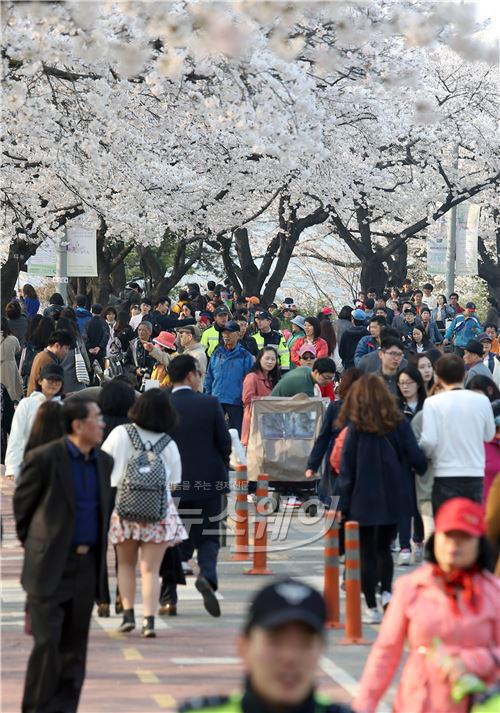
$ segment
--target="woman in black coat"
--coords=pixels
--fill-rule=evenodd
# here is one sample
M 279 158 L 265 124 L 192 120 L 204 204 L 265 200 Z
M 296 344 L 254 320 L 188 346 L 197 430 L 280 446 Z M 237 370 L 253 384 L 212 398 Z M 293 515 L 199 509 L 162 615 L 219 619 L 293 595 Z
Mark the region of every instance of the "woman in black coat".
M 340 498 L 339 507 L 342 517 L 359 522 L 361 571 L 362 588 L 367 607 L 364 617 L 365 623 L 379 623 L 381 618 L 376 599 L 376 588 L 379 580 L 382 588 L 382 608 L 387 607 L 391 597 L 393 570 L 391 543 L 402 512 L 411 513 L 411 502 L 405 463 L 409 464 L 417 473 L 424 473 L 428 464 L 425 455 L 418 445 L 410 425 L 404 417 L 396 401 L 381 378 L 373 374 L 366 374 L 356 381 L 350 390 L 344 402 L 337 425 L 349 427 L 342 455 L 341 470 L 337 483 Z

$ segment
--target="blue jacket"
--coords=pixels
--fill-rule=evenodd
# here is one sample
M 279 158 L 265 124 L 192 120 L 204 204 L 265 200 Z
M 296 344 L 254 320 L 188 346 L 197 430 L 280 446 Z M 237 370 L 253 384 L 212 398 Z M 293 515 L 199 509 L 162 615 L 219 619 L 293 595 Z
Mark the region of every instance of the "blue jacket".
M 379 346 L 375 338 L 370 335 L 368 335 L 361 338 L 357 345 L 354 355 L 354 366 L 357 367 L 360 360 L 365 355 L 377 350 Z
M 428 326 L 428 330 L 427 334 L 430 341 L 434 344 L 438 344 L 443 341 L 443 337 L 440 332 L 435 321 L 431 320 Z
M 92 317 L 91 313 L 86 309 L 78 306 L 75 310 L 78 328 L 81 334 L 83 334 L 85 324 L 89 321 Z
M 481 325 L 477 317 L 473 315 L 466 319 L 464 314 L 460 314 L 455 317 L 445 333 L 445 339 L 449 340 L 453 339 L 454 345 L 463 348 L 465 347 L 469 340 L 475 339 L 480 332 L 481 334 Z
M 222 404 L 226 404 L 242 406 L 242 388 L 244 379 L 254 362 L 252 355 L 238 343 L 234 349 L 229 351 L 223 346 L 216 347 L 210 359 L 204 385 L 205 393 L 216 396 Z

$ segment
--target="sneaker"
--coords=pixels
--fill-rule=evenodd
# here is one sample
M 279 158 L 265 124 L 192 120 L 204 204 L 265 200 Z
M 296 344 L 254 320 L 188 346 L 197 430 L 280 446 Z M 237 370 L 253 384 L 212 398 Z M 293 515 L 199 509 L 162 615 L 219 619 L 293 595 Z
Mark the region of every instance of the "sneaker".
M 409 549 L 402 549 L 399 554 L 398 563 L 399 566 L 409 566 L 411 563 L 411 550 Z
M 362 622 L 368 624 L 376 625 L 381 623 L 382 617 L 377 607 L 373 608 L 366 608 L 365 612 L 363 615 Z
M 189 575 L 187 576 L 193 575 L 193 570 L 188 562 L 182 561 L 181 564 L 184 575 Z
M 118 629 L 118 631 L 123 633 L 127 633 L 135 629 L 135 622 L 134 609 L 124 610 L 124 614 L 122 622 Z
M 391 600 L 392 596 L 391 592 L 383 591 L 381 594 L 381 604 L 384 611 L 385 612 Z
M 143 618 L 142 634 L 143 638 L 156 638 L 156 633 L 154 627 L 154 616 L 148 616 Z
M 219 603 L 212 587 L 206 578 L 202 577 L 198 577 L 195 583 L 195 587 L 202 595 L 205 608 L 210 615 L 214 617 L 219 617 L 221 613 Z
M 424 544 L 422 543 L 418 543 L 414 542 L 413 545 L 413 551 L 412 556 L 414 564 L 418 564 L 422 563 L 423 559 L 424 551 Z
M 299 498 L 295 496 L 291 496 L 289 497 L 288 497 L 285 503 L 285 507 L 288 508 L 292 509 L 296 509 L 301 507 L 302 503 Z
M 391 551 L 394 552 L 399 552 L 401 548 L 400 547 L 399 540 L 399 536 L 395 536 L 397 537 L 392 541 L 391 546 Z

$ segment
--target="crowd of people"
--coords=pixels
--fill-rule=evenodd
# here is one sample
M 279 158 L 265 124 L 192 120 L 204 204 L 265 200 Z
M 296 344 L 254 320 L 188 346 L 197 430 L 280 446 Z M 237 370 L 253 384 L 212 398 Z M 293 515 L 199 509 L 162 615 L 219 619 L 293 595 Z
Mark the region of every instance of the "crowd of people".
M 486 535 L 497 552 L 500 542 L 500 356 L 498 304 L 490 297 L 486 320 L 480 321 L 473 301 L 460 305 L 458 294 L 434 296 L 430 282 L 417 289 L 408 280 L 385 295 L 369 289 L 336 313 L 330 304 L 306 316 L 289 296 L 279 304 L 262 304 L 257 296 L 239 296 L 228 286 L 209 282 L 204 292 L 193 282 L 173 300 L 167 295 L 150 300 L 134 282 L 110 305 L 89 304 L 83 295 L 69 307 L 56 292 L 44 309 L 30 284 L 6 306 L 1 325 L 2 462 L 6 477 L 15 479 L 14 504 L 17 532 L 25 550 L 22 583 L 27 595 L 27 617 L 35 642 L 28 666 L 22 710 L 76 710 L 83 680 L 90 615 L 96 601 L 99 616 L 110 616 L 111 601 L 106 560 L 108 541 L 114 548 L 117 572 L 116 612 L 124 615 L 119 629 L 123 634 L 135 629 L 136 565 L 140 558 L 144 638 L 155 638 L 155 616 L 177 615 L 177 591 L 197 554 L 196 586 L 210 616 L 219 617 L 217 561 L 228 493 L 232 430 L 248 445 L 253 401 L 266 397 L 289 397 L 301 394 L 324 399 L 328 407 L 302 477 L 315 482 L 322 502 L 337 507 L 343 549 L 343 525 L 347 519 L 359 522 L 362 593 L 365 599 L 364 622 L 384 625 L 362 680 L 363 695 L 353 704 L 358 712 L 374 710 L 397 666 L 406 636 L 413 652 L 408 667 L 423 679 L 422 662 L 444 654 L 433 651 L 428 631 L 416 634 L 411 622 L 439 591 L 445 596 L 441 607 L 456 606 L 455 587 L 472 593 L 457 615 L 472 612 L 463 627 L 478 628 L 469 645 L 481 649 L 488 633 L 500 644 L 498 617 L 491 609 L 498 583 L 485 574 L 493 561 Z M 490 678 L 499 665 L 482 653 L 462 657 L 453 650 L 455 666 L 447 687 L 467 671 Z M 400 566 L 422 563 L 426 552 L 431 563 L 415 571 L 393 596 L 394 551 Z M 434 708 L 445 695 L 429 675 L 425 684 L 433 689 L 416 710 L 462 711 L 466 708 Z M 410 673 L 400 685 L 399 711 L 404 711 L 413 693 Z M 446 648 L 449 632 L 437 626 Z M 416 655 L 425 643 L 427 660 Z M 435 618 L 444 622 L 444 613 L 436 607 Z M 386 655 L 392 662 L 381 675 Z M 416 590 L 424 593 L 413 607 Z

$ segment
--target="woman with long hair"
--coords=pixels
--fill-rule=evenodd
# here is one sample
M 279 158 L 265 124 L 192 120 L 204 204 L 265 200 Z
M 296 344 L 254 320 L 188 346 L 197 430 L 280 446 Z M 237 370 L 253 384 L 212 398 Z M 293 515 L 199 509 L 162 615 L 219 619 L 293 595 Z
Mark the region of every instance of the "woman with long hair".
M 383 608 L 387 607 L 391 597 L 393 572 L 391 545 L 401 514 L 411 513 L 411 503 L 405 468 L 406 462 L 420 474 L 426 470 L 427 460 L 417 443 L 410 425 L 403 415 L 396 401 L 381 378 L 373 374 L 365 374 L 351 386 L 343 405 L 337 423 L 338 428 L 348 426 L 337 485 L 340 496 L 339 508 L 342 517 L 359 522 L 362 588 L 367 608 L 363 619 L 368 623 L 380 623 L 381 617 L 376 598 L 377 582 L 382 583 L 381 603 Z
M 408 365 L 418 368 L 421 375 L 427 395 L 434 384 L 434 369 L 433 362 L 427 352 L 423 352 L 418 354 L 410 354 L 408 357 Z
M 22 297 L 21 301 L 25 308 L 29 320 L 36 315 L 40 307 L 40 301 L 34 288 L 31 284 L 27 283 L 22 287 Z
M 320 320 L 320 337 L 327 343 L 328 347 L 328 357 L 333 358 L 335 351 L 337 342 L 335 332 L 332 323 L 328 317 L 323 316 L 323 319 Z
M 411 469 L 407 469 L 407 481 L 410 492 L 411 505 L 412 511 L 410 515 L 402 515 L 399 522 L 399 540 L 400 550 L 398 563 L 401 567 L 410 565 L 412 554 L 412 538 L 415 563 L 420 563 L 423 558 L 424 526 L 417 507 L 415 483 L 415 477 Z M 424 402 L 427 396 L 422 376 L 417 368 L 413 366 L 407 366 L 397 374 L 397 386 L 400 397 L 399 402 L 405 418 L 411 423 L 415 415 L 423 409 Z M 412 516 L 413 518 L 413 539 L 412 536 Z
M 352 306 L 344 305 L 338 314 L 338 318 L 333 321 L 332 325 L 334 329 L 336 336 L 337 344 L 339 344 L 344 331 L 352 326 L 351 318 L 353 309 Z
M 454 310 L 448 305 L 446 296 L 442 294 L 437 294 L 437 306 L 432 311 L 432 319 L 436 324 L 442 336 L 446 330 L 446 321 L 454 318 Z
M 258 353 L 254 364 L 243 381 L 242 398 L 244 409 L 241 440 L 243 445 L 248 445 L 252 403 L 255 399 L 270 395 L 272 390 L 280 378 L 279 362 L 277 356 L 277 350 L 270 346 L 262 348 Z
M 317 358 L 329 357 L 329 348 L 327 342 L 320 336 L 321 328 L 320 321 L 315 317 L 311 316 L 304 319 L 304 330 L 305 336 L 300 338 L 295 341 L 291 349 L 291 361 L 298 367 L 300 363 L 299 351 L 304 344 L 312 344 L 315 348 Z
M 64 329 L 70 333 L 73 341 L 72 345 L 61 364 L 64 371 L 64 390 L 67 395 L 80 391 L 89 386 L 90 382 L 90 364 L 84 342 L 77 325 L 76 316 L 72 310 L 75 319 L 72 319 L 69 311 L 65 310 L 61 312 L 57 322 L 58 329 Z M 87 375 L 87 380 L 85 380 L 85 372 L 80 373 L 79 368 L 77 371 L 77 359 L 83 364 Z M 79 354 L 82 360 L 76 355 Z M 64 313 L 69 316 L 63 316 Z
M 360 713 L 374 713 L 405 655 L 405 661 L 392 707 L 393 713 L 428 713 L 432 711 L 447 713 L 465 713 L 470 710 L 471 700 L 465 676 L 469 674 L 480 679 L 486 685 L 498 682 L 500 671 L 500 581 L 491 573 L 494 565 L 493 553 L 484 533 L 484 515 L 481 505 L 465 498 L 452 498 L 443 504 L 436 514 L 436 527 L 426 546 L 426 563 L 410 574 L 397 580 L 395 593 L 365 667 L 359 686 L 359 692 L 351 707 Z
M 21 352 L 21 347 L 17 338 L 11 332 L 8 321 L 6 317 L 1 317 L 0 347 L 0 355 L 1 365 L 0 376 L 1 382 L 6 388 L 12 401 L 17 402 L 23 397 L 23 389 L 22 382 L 17 363 L 16 358 Z
M 426 332 L 423 326 L 414 324 L 412 329 L 411 336 L 409 340 L 404 339 L 405 347 L 408 349 L 409 353 L 423 353 L 429 349 L 432 345 Z
M 141 554 L 140 563 L 144 617 L 142 635 L 146 638 L 156 637 L 154 621 L 160 591 L 159 570 L 166 549 L 188 538 L 172 499 L 171 491 L 181 480 L 181 463 L 179 451 L 174 441 L 166 436 L 174 428 L 177 418 L 166 390 L 150 389 L 138 398 L 129 412 L 132 426 L 120 425 L 113 429 L 102 446 L 103 450 L 114 457 L 114 465 L 110 484 L 117 489 L 116 505 L 111 517 L 110 540 L 116 547 L 118 559 L 118 582 L 125 616 L 118 630 L 124 633 L 132 631 L 135 627 L 134 605 L 136 586 L 136 568 L 140 549 Z M 165 473 L 165 498 L 166 506 L 164 516 L 153 522 L 140 522 L 120 515 L 121 497 L 130 460 L 136 455 L 139 442 L 158 449 L 157 455 L 161 458 Z
M 24 451 L 24 457 L 26 457 L 27 453 L 36 447 L 44 445 L 52 441 L 63 437 L 64 433 L 64 423 L 62 417 L 61 402 L 49 400 L 41 404 L 36 414 Z
M 477 391 L 484 394 L 492 403 L 500 398 L 500 390 L 493 381 L 487 376 L 480 374 L 478 374 L 470 380 L 466 387 L 467 390 Z

